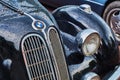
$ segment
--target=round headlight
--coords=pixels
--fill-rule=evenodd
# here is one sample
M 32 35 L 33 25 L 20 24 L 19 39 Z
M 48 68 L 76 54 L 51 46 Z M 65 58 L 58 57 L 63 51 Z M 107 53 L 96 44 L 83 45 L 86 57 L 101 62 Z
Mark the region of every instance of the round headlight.
M 85 56 L 89 56 L 92 55 L 97 52 L 98 49 L 100 45 L 100 36 L 97 31 L 96 31 L 92 29 L 88 29 L 84 30 L 79 33 L 78 34 L 76 38 L 79 48 Z
M 98 50 L 100 43 L 100 38 L 98 34 L 97 33 L 93 33 L 89 35 L 85 40 L 82 46 L 82 52 L 87 56 L 94 55 L 92 54 L 96 53 L 97 49 Z

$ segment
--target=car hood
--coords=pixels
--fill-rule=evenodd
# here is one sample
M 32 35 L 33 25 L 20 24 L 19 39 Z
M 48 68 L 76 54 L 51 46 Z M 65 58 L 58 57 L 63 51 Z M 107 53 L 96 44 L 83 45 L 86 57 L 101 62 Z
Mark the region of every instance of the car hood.
M 44 20 L 49 21 L 47 22 L 51 25 L 53 25 L 53 23 L 57 24 L 56 23 L 54 19 L 51 15 L 38 1 L 39 0 L 1 0 L 0 3 L 3 5 L 0 5 L 0 12 L 1 10 L 0 17 L 0 21 L 5 20 L 11 18 L 12 15 L 12 18 L 16 17 L 21 16 L 20 13 L 23 12 L 24 12 L 31 15 L 40 15 L 40 18 L 41 16 Z M 14 11 L 15 8 L 16 10 L 17 8 L 18 12 Z M 6 3 L 9 4 L 6 8 Z

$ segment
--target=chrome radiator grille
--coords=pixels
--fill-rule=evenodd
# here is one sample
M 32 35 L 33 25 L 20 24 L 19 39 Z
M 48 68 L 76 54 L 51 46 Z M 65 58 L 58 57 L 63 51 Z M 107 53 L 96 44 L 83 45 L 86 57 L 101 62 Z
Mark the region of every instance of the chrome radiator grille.
M 27 35 L 26 38 L 25 36 L 22 42 L 22 52 L 23 56 L 27 71 L 29 79 L 30 80 L 57 80 L 55 72 L 54 66 L 50 58 L 50 55 L 47 47 L 46 44 L 41 36 L 37 34 L 29 34 L 31 35 Z
M 66 63 L 65 56 L 64 55 L 66 54 L 64 54 L 62 46 L 58 32 L 57 33 L 56 29 L 52 28 L 54 29 L 50 29 L 49 33 L 49 37 L 53 51 L 54 54 L 53 54 L 56 59 L 57 66 L 59 73 L 58 71 L 60 78 L 60 80 L 70 80 L 69 77 L 68 71 Z

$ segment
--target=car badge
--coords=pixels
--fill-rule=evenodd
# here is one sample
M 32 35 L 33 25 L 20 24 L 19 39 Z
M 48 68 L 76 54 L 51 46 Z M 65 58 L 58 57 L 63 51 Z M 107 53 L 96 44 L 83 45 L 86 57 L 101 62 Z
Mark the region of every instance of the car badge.
M 35 21 L 34 24 L 34 26 L 38 29 L 43 29 L 44 27 L 44 23 L 43 22 L 38 20 L 39 21 Z

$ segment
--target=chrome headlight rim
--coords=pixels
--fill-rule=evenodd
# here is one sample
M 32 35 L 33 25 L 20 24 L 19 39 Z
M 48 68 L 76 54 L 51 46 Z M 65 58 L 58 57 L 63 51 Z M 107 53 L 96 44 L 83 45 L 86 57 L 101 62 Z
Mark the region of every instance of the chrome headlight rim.
M 91 56 L 91 55 L 94 55 L 97 51 L 100 45 L 100 37 L 99 34 L 96 32 L 90 33 L 83 42 L 81 51 L 82 50 L 82 52 L 85 56 Z M 89 43 L 90 40 L 89 39 L 91 39 L 91 36 L 94 36 L 94 35 L 97 37 L 96 39 L 98 39 L 98 42 L 96 41 L 97 44 L 95 45 L 96 46 L 95 49 L 91 53 L 87 53 L 84 49 L 85 48 L 85 44 Z M 89 40 L 89 41 L 88 40 Z
M 94 55 L 97 51 L 100 45 L 101 39 L 99 34 L 96 30 L 92 29 L 86 29 L 81 31 L 77 34 L 76 39 L 76 41 L 78 46 L 78 50 L 85 56 L 89 56 Z M 92 48 L 93 50 L 93 52 L 91 53 L 86 53 L 84 50 L 84 48 L 86 40 L 88 40 L 89 43 L 89 39 L 88 38 L 92 36 L 90 35 L 96 35 L 96 39 L 97 37 L 96 41 L 97 39 L 98 41 L 96 45 L 95 43 L 95 47 L 97 45 L 97 47 L 94 48 L 96 49 Z M 94 36 L 94 38 L 95 38 L 95 37 Z

